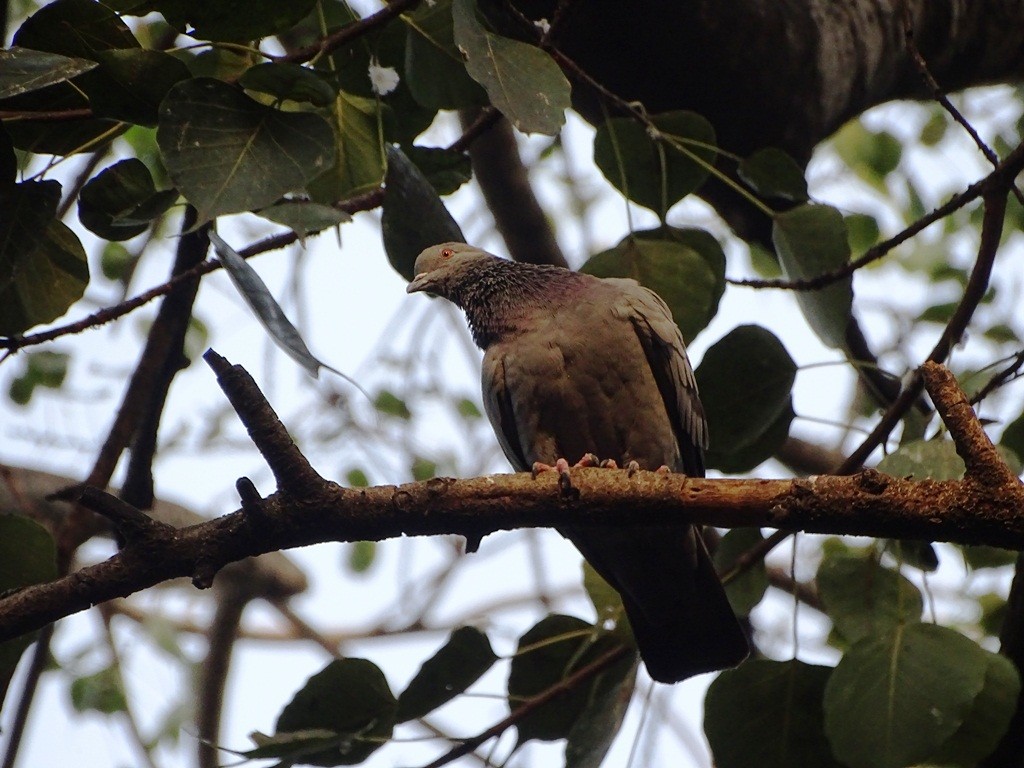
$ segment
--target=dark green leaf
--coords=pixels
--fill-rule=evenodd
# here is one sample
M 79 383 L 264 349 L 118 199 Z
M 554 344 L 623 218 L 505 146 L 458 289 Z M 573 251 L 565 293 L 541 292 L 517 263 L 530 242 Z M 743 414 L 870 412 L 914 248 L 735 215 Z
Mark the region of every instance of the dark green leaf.
M 748 445 L 732 450 L 729 445 L 722 446 L 720 451 L 713 441 L 706 454 L 705 461 L 707 466 L 729 474 L 740 474 L 748 472 L 777 454 L 789 435 L 790 427 L 795 415 L 790 397 L 783 409 L 775 420 L 764 432 Z
M 0 595 L 22 587 L 57 579 L 56 547 L 52 537 L 43 527 L 28 518 L 14 515 L 0 515 Z M 3 702 L 9 683 L 22 652 L 35 640 L 37 633 L 30 633 L 0 644 L 0 703 Z
M 997 637 L 1001 634 L 1007 618 L 1007 600 L 1001 595 L 993 593 L 989 593 L 978 596 L 978 603 L 981 609 L 981 616 L 978 625 L 986 635 Z
M 27 405 L 30 401 L 36 386 L 27 376 L 22 375 L 11 379 L 8 391 L 8 397 L 15 404 L 21 406 Z M 5 647 L 0 643 L 0 669 L 4 667 L 5 659 L 3 648 Z M 2 695 L 3 687 L 0 685 L 0 700 L 2 700 Z M 16 663 L 17 657 L 14 658 Z
M 336 91 L 323 77 L 314 70 L 293 63 L 263 63 L 247 69 L 239 79 L 239 84 L 246 89 L 268 94 L 279 100 L 290 100 L 298 102 L 307 102 L 319 107 L 327 106 L 335 99 Z
M 100 87 L 87 89 L 93 112 L 97 117 L 115 119 L 152 127 L 157 125 L 160 103 L 175 84 L 190 77 L 189 69 L 175 57 L 160 51 L 133 49 L 101 51 L 95 55 L 101 66 L 101 73 L 109 80 Z
M 35 90 L 73 78 L 96 67 L 97 63 L 88 59 L 70 57 L 18 47 L 14 47 L 8 50 L 0 50 L 0 99 Z
M 382 237 L 389 262 L 396 271 L 408 280 L 412 280 L 415 260 L 421 251 L 430 246 L 445 242 L 464 242 L 464 237 L 459 227 L 440 199 L 437 192 L 419 169 L 397 147 L 389 146 L 387 150 L 388 164 L 382 213 Z
M 465 691 L 495 664 L 498 658 L 494 653 L 486 635 L 478 629 L 466 626 L 454 630 L 445 644 L 432 657 L 425 661 L 398 700 L 397 722 L 404 722 L 425 716 Z
M 931 116 L 926 123 L 922 126 L 919 136 L 920 143 L 928 147 L 933 147 L 939 143 L 944 137 L 949 124 L 949 120 L 946 113 L 940 108 L 937 105 Z
M 886 548 L 892 550 L 900 565 L 908 565 L 926 572 L 933 572 L 937 570 L 939 565 L 938 553 L 931 542 L 915 540 L 904 540 L 886 539 Z
M 989 327 L 983 331 L 983 336 L 988 339 L 999 344 L 1019 344 L 1021 340 L 1016 330 L 1010 326 L 1004 323 L 998 323 Z
M 908 625 L 899 624 L 882 634 L 865 637 L 846 653 L 828 681 L 824 698 L 825 728 L 835 757 L 850 768 L 901 768 L 926 760 L 964 724 L 985 684 L 989 666 L 988 654 L 975 643 L 951 629 L 931 624 L 913 623 Z
M 79 197 L 78 214 L 82 224 L 92 232 L 102 238 L 115 241 L 127 240 L 145 231 L 149 226 L 149 221 L 142 218 L 147 216 L 151 219 L 162 214 L 175 200 L 178 193 L 158 195 L 150 172 L 144 163 L 135 158 L 129 158 L 106 168 L 84 186 Z M 159 205 L 153 206 L 154 200 L 159 201 Z
M 351 734 L 345 733 L 340 734 L 328 729 L 308 729 L 269 736 L 258 732 L 251 733 L 250 737 L 257 747 L 242 753 L 243 756 L 252 760 L 259 759 L 279 758 L 283 760 L 274 768 L 286 768 L 294 764 L 304 764 L 307 756 L 334 754 L 338 754 L 349 745 L 353 738 Z
M 1006 731 L 1017 707 L 1021 684 L 1020 676 L 1012 661 L 1003 656 L 986 651 L 988 666 L 986 672 L 984 687 L 976 699 L 967 718 L 957 732 L 928 761 L 938 765 L 954 764 L 964 766 L 974 766 L 993 751 Z
M 0 122 L 0 189 L 7 187 L 15 183 L 17 177 L 18 161 L 14 151 L 14 147 L 9 135 Z
M 461 53 L 455 45 L 452 16 L 452 0 L 437 0 L 434 4 L 421 3 L 414 12 L 406 16 L 407 29 L 405 74 L 408 87 L 417 102 L 430 109 L 458 109 L 486 105 L 488 93 L 469 76 Z
M 819 567 L 816 578 L 818 590 L 826 611 L 839 635 L 850 645 L 866 637 L 876 636 L 889 631 L 896 626 L 920 621 L 923 608 L 923 599 L 918 589 L 900 573 L 881 565 L 873 550 L 852 550 L 826 554 Z
M 638 658 L 634 655 L 621 659 L 604 673 L 600 684 L 593 688 L 590 698 L 567 735 L 565 750 L 565 768 L 599 768 L 619 731 L 634 689 Z
M 365 659 L 345 658 L 332 662 L 323 670 L 310 678 L 281 712 L 275 727 L 277 735 L 320 729 L 347 736 L 338 746 L 302 757 L 302 763 L 326 766 L 359 764 L 391 737 L 398 704 L 378 666 Z
M 244 42 L 287 30 L 307 16 L 315 5 L 315 0 L 291 0 L 283 3 L 276 0 L 219 0 L 212 2 L 205 0 L 153 0 L 152 5 L 164 15 L 168 22 L 182 32 L 192 27 L 192 35 L 200 39 L 234 42 Z
M 998 568 L 1013 564 L 1017 558 L 1016 552 L 995 547 L 976 545 L 971 546 L 963 545 L 961 549 L 965 562 L 971 569 Z
M 918 315 L 917 320 L 920 322 L 928 322 L 946 325 L 958 309 L 960 304 L 957 300 L 953 302 L 944 302 L 932 305 L 928 307 Z
M 110 8 L 92 0 L 55 0 L 28 17 L 15 34 L 13 45 L 85 59 L 94 59 L 96 53 L 112 49 L 141 48 L 129 27 Z
M 580 270 L 599 277 L 626 277 L 634 279 L 657 293 L 669 307 L 686 340 L 690 341 L 714 317 L 725 286 L 725 257 L 716 239 L 704 230 L 665 227 L 657 229 L 635 232 L 628 236 L 615 247 L 593 256 Z
M 349 487 L 366 487 L 370 485 L 369 479 L 364 471 L 360 469 L 351 469 L 346 475 L 346 482 Z
M 1010 450 L 1016 454 L 1019 459 L 1024 460 L 1024 412 L 1005 427 L 999 441 L 999 445 Z
M 546 617 L 520 638 L 517 652 L 512 661 L 508 685 L 509 707 L 513 712 L 532 698 L 542 693 L 580 668 L 613 650 L 621 641 L 613 635 L 599 635 L 596 627 L 577 618 L 554 614 Z M 614 666 L 588 684 L 581 686 L 530 712 L 517 723 L 519 745 L 530 740 L 555 740 L 567 737 L 594 695 L 608 686 L 615 687 L 622 684 L 622 672 Z M 635 664 L 635 655 L 627 660 Z
M 851 253 L 862 253 L 877 243 L 880 237 L 880 231 L 878 223 L 874 216 L 854 213 L 845 216 L 845 221 Z
M 67 354 L 49 350 L 44 350 L 27 355 L 26 375 L 37 385 L 52 388 L 58 388 L 62 386 L 66 377 L 69 358 Z
M 333 160 L 334 138 L 329 125 L 320 116 L 304 113 L 286 113 L 258 104 L 239 90 L 219 81 L 204 78 L 184 81 L 173 88 L 161 106 L 161 120 L 157 135 L 163 161 L 175 185 L 198 210 L 200 222 L 225 214 L 266 207 L 286 193 L 301 188 Z
M 384 178 L 386 166 L 385 151 L 382 142 L 380 119 L 380 106 L 376 100 L 356 96 L 339 91 L 330 110 L 330 116 L 336 150 L 333 160 L 326 170 L 310 182 L 307 187 L 311 196 L 316 202 L 331 204 L 352 195 L 378 188 Z
M 302 200 L 286 200 L 257 212 L 259 216 L 289 228 L 298 235 L 300 239 L 328 228 L 337 226 L 352 220 L 351 215 L 335 207 Z
M 705 701 L 704 727 L 717 768 L 839 768 L 825 736 L 822 703 L 831 668 L 806 664 L 796 660 L 782 662 L 763 659 L 752 659 L 735 669 L 726 670 L 711 683 Z
M 127 711 L 127 701 L 118 670 L 115 666 L 110 666 L 92 675 L 78 678 L 73 681 L 70 690 L 72 704 L 77 712 L 96 711 L 107 714 Z
M 588 561 L 582 560 L 583 574 L 583 586 L 597 614 L 599 626 L 605 627 L 605 622 L 610 620 L 616 622 L 616 628 L 629 626 L 627 621 L 622 621 L 625 614 L 621 596 L 593 567 Z
M 755 191 L 760 195 L 767 198 L 779 198 L 799 202 L 807 201 L 809 197 L 803 168 L 789 155 L 780 149 L 771 147 L 758 151 L 741 161 L 737 169 L 738 175 Z
M 916 480 L 932 479 L 939 480 L 957 480 L 963 477 L 965 470 L 963 461 L 956 452 L 956 448 L 952 440 L 917 440 L 903 445 L 896 451 L 884 457 L 877 466 L 878 470 L 895 477 L 905 478 L 910 477 Z
M 768 330 L 759 326 L 745 325 L 736 328 L 708 349 L 695 373 L 710 428 L 710 445 L 713 452 L 726 457 L 752 445 L 766 434 L 778 434 L 778 419 L 791 413 L 791 394 L 796 372 L 796 365 L 780 341 Z M 788 433 L 788 420 L 785 424 Z
M 433 478 L 437 476 L 437 464 L 429 459 L 417 456 L 414 459 L 411 466 L 411 473 L 415 481 L 424 481 Z
M 60 193 L 60 184 L 54 181 L 26 182 L 0 190 L 0 335 L 13 335 L 41 323 L 48 322 L 63 314 L 84 292 L 89 276 L 85 252 L 74 233 L 62 223 L 53 219 Z
M 88 150 L 93 151 L 104 147 L 128 127 L 111 120 L 84 117 L 79 119 L 57 121 L 22 119 L 5 121 L 4 126 L 14 146 L 20 149 L 40 154 L 67 155 Z M 36 112 L 62 112 L 76 110 L 88 111 L 90 107 L 88 99 L 80 90 L 67 83 L 59 83 L 42 89 L 10 98 L 0 102 L 0 109 L 28 114 Z M 87 77 L 91 72 L 80 77 Z
M 700 187 L 716 157 L 716 137 L 712 125 L 699 114 L 686 111 L 675 111 L 652 116 L 651 121 L 661 133 L 659 139 L 653 138 L 643 124 L 632 118 L 612 118 L 598 128 L 594 141 L 594 161 L 608 181 L 629 199 L 658 213 L 662 220 L 671 206 Z
M 849 262 L 850 254 L 848 236 L 842 214 L 834 207 L 815 204 L 805 204 L 775 216 L 772 237 L 784 271 L 788 279 L 807 279 L 831 272 Z M 822 342 L 833 348 L 844 347 L 846 329 L 850 318 L 853 294 L 851 276 L 817 290 L 796 292 L 799 305 L 809 324 Z
M 516 128 L 526 133 L 556 134 L 565 121 L 565 112 L 570 106 L 570 85 L 559 67 L 547 53 L 538 48 L 525 43 L 496 35 L 486 30 L 476 15 L 476 3 L 472 0 L 452 0 L 453 33 L 456 44 L 466 57 L 466 69 L 471 77 L 485 88 L 492 104 L 504 114 Z
M 379 411 L 387 415 L 396 417 L 407 420 L 411 418 L 411 413 L 405 401 L 399 398 L 391 392 L 387 390 L 381 390 L 374 399 L 374 407 Z
M 404 153 L 417 167 L 434 188 L 438 195 L 447 195 L 454 192 L 472 177 L 471 164 L 468 154 L 435 147 L 423 147 L 412 145 L 404 148 Z
M 314 378 L 318 377 L 320 368 L 326 368 L 346 378 L 343 374 L 328 366 L 313 355 L 305 344 L 298 331 L 288 319 L 256 271 L 215 232 L 210 231 L 210 239 L 232 282 L 275 343 Z
M 763 560 L 759 560 L 752 566 L 725 585 L 726 594 L 736 615 L 745 616 L 760 602 L 768 588 L 768 581 Z M 763 541 L 762 533 L 757 528 L 738 528 L 729 531 L 722 538 L 714 552 L 713 561 L 717 572 L 721 574 L 729 571 L 739 556 Z

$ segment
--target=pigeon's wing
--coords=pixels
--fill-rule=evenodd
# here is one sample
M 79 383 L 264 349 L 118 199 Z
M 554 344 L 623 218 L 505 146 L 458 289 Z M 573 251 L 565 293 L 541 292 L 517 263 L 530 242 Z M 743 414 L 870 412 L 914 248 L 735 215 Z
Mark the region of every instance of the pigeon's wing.
M 708 445 L 708 429 L 694 374 L 686 353 L 683 337 L 666 304 L 656 293 L 630 280 L 621 280 L 622 298 L 616 303 L 616 311 L 630 321 L 640 342 L 663 399 L 678 443 L 683 466 L 673 468 L 694 476 L 704 476 L 703 450 Z
M 492 349 L 485 354 L 482 367 L 482 387 L 484 408 L 503 451 L 516 471 L 528 471 L 530 467 L 519 432 L 513 404 L 506 380 L 504 356 Z

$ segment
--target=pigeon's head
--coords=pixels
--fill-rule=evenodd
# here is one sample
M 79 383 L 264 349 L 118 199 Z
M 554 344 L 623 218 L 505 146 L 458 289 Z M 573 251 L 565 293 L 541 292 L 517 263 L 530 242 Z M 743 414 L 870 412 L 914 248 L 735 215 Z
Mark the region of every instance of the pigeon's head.
M 483 265 L 498 258 L 466 243 L 448 242 L 429 247 L 421 252 L 417 258 L 414 267 L 415 277 L 407 286 L 407 293 L 426 292 L 453 299 L 460 285 Z

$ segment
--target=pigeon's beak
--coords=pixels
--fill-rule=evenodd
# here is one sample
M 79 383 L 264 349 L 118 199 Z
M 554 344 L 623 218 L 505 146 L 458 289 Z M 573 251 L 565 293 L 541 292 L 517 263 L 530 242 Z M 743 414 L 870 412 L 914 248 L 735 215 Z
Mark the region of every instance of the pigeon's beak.
M 434 285 L 434 281 L 431 277 L 431 273 L 427 272 L 416 275 L 414 279 L 407 285 L 406 292 L 411 294 L 416 292 L 429 291 Z

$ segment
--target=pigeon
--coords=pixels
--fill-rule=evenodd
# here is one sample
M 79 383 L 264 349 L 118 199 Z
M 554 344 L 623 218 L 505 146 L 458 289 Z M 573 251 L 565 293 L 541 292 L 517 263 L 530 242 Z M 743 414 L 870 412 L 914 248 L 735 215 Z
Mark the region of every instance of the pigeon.
M 505 455 L 517 471 L 528 471 L 591 455 L 626 466 L 703 476 L 708 430 L 682 336 L 662 298 L 632 279 L 600 278 L 558 267 L 508 261 L 463 243 L 448 242 L 427 248 L 417 258 L 407 292 L 427 292 L 447 299 L 464 310 L 474 342 L 483 350 L 482 381 L 484 407 Z M 698 530 L 692 526 L 662 524 L 645 526 L 558 526 L 559 532 L 573 542 L 587 561 L 620 594 L 641 658 L 653 680 L 669 683 L 739 664 L 749 653 L 747 638 L 731 608 Z

